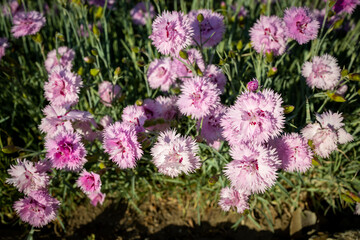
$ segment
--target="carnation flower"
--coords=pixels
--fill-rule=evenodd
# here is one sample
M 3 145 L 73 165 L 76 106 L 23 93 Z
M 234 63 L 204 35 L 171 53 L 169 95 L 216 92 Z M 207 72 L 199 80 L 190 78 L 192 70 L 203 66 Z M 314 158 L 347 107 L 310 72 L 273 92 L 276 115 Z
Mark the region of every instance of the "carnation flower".
M 344 124 L 342 123 L 343 119 L 341 113 L 333 113 L 330 111 L 320 114 L 316 114 L 316 119 L 319 123 L 311 123 L 301 130 L 302 135 L 307 139 L 312 141 L 315 153 L 321 157 L 326 158 L 329 156 L 332 151 L 336 150 L 338 144 L 344 144 L 353 140 L 353 137 L 343 129 Z
M 212 65 L 208 65 L 204 73 L 204 76 L 208 78 L 212 83 L 216 84 L 221 93 L 223 93 L 227 80 L 226 76 L 224 74 L 221 69 L 220 69 L 214 65 L 210 64 Z
M 258 85 L 258 80 L 254 78 L 252 81 L 248 82 L 247 86 L 246 87 L 248 90 L 253 92 L 257 91 L 259 84 Z
M 22 221 L 26 222 L 35 227 L 41 227 L 51 222 L 56 218 L 57 210 L 60 204 L 58 200 L 52 197 L 45 191 L 35 191 L 29 196 L 19 200 L 15 202 L 13 207 L 17 213 L 20 217 Z
M 69 170 L 76 171 L 80 170 L 87 161 L 85 157 L 87 153 L 85 148 L 81 141 L 81 137 L 78 133 L 70 132 L 61 132 L 54 137 L 55 138 L 50 138 L 46 139 L 45 144 L 46 149 L 47 153 L 46 155 L 50 160 L 54 168 L 59 169 L 65 169 Z
M 46 172 L 50 169 L 47 163 L 39 161 L 34 163 L 29 161 L 25 159 L 23 161 L 17 158 L 16 165 L 11 165 L 8 171 L 11 177 L 6 180 L 7 183 L 13 185 L 21 192 L 28 194 L 34 191 L 44 189 L 46 188 L 49 182 L 49 177 Z
M 67 108 L 77 103 L 79 98 L 78 94 L 83 84 L 81 78 L 77 75 L 73 73 L 68 70 L 61 67 L 54 67 L 49 77 L 48 82 L 46 82 L 44 86 L 45 94 L 46 99 L 51 102 L 52 105 L 57 106 L 62 106 Z
M 249 195 L 245 192 L 241 190 L 237 190 L 233 188 L 228 187 L 224 187 L 226 188 L 221 189 L 220 196 L 219 204 L 221 208 L 225 211 L 229 211 L 231 207 L 232 208 L 236 208 L 237 213 L 242 213 L 247 209 L 249 209 L 248 198 L 249 200 Z
M 230 155 L 234 160 L 227 164 L 224 171 L 226 175 L 231 182 L 231 184 L 234 188 L 253 193 L 263 193 L 275 183 L 277 178 L 277 169 L 281 164 L 276 155 L 276 151 L 273 149 L 263 147 L 265 146 L 247 143 L 234 146 L 230 149 Z
M 113 123 L 113 120 L 110 116 L 106 115 L 100 120 L 100 124 L 103 128 L 107 128 L 106 127 Z
M 216 85 L 210 82 L 208 78 L 200 77 L 196 76 L 196 77 L 186 80 L 183 84 L 181 88 L 181 93 L 177 102 L 179 108 L 181 113 L 188 116 L 192 116 L 197 119 L 204 117 L 209 114 L 211 110 L 217 106 L 220 102 L 220 92 Z
M 88 0 L 88 2 L 91 6 L 92 5 L 100 7 L 104 7 L 105 5 L 106 0 Z M 112 8 L 114 5 L 116 0 L 107 0 L 107 8 Z
M 360 1 L 358 0 L 337 0 L 334 6 L 333 5 L 333 10 L 338 14 L 344 13 L 352 14 L 355 8 L 359 5 L 360 5 Z
M 4 16 L 10 16 L 8 15 L 15 16 L 18 12 L 22 12 L 24 10 L 22 5 L 19 4 L 18 0 L 10 0 L 8 3 L 8 5 L 4 5 L 2 8 L 2 12 Z
M 74 50 L 70 49 L 66 46 L 62 46 L 49 52 L 45 61 L 45 66 L 48 73 L 51 73 L 52 69 L 56 66 L 60 66 L 70 71 L 73 65 L 72 62 L 74 60 L 75 54 Z M 58 61 L 57 54 L 59 55 L 59 59 Z
M 147 118 L 144 107 L 135 105 L 129 105 L 123 109 L 122 118 L 123 122 L 128 124 L 134 126 L 137 132 L 142 132 L 145 130 L 143 126 Z
M 283 136 L 273 139 L 269 141 L 269 145 L 277 150 L 278 158 L 281 160 L 282 164 L 281 168 L 289 172 L 293 172 L 297 171 L 302 172 L 306 172 L 312 165 L 312 159 L 313 155 L 311 150 L 307 142 L 300 134 L 296 133 L 292 133 L 290 134 L 284 134 Z
M 106 194 L 99 192 L 93 192 L 92 194 L 91 192 L 88 196 L 90 200 L 92 205 L 95 206 L 97 206 L 100 202 L 100 205 L 102 205 L 105 199 L 106 195 Z
M 286 32 L 287 36 L 296 40 L 300 44 L 304 44 L 312 40 L 316 39 L 318 31 L 320 25 L 313 14 L 312 14 L 308 8 L 296 7 L 292 7 L 289 9 L 285 10 L 284 20 L 286 27 Z
M 191 11 L 188 15 L 190 19 L 190 24 L 194 31 L 194 41 L 199 45 L 206 47 L 211 47 L 217 45 L 222 39 L 223 35 L 225 32 L 224 18 L 221 14 L 216 12 L 212 12 L 212 10 L 208 9 L 201 9 L 199 10 L 195 10 Z M 203 14 L 203 19 L 201 24 L 197 19 L 198 14 Z
M 166 130 L 165 132 L 161 132 L 159 136 L 157 141 L 151 150 L 151 154 L 153 157 L 152 161 L 158 169 L 159 172 L 172 177 L 176 177 L 182 173 L 189 174 L 187 173 L 193 172 L 201 166 L 200 159 L 196 154 L 198 151 L 198 147 L 195 141 L 190 137 L 183 137 L 178 134 L 173 130 Z
M 40 31 L 40 30 L 45 24 L 46 20 L 44 16 L 40 13 L 36 11 L 32 11 L 28 12 L 20 12 L 16 14 L 13 18 L 13 26 L 11 29 L 12 35 L 16 38 L 23 37 L 21 36 L 33 35 Z
M 0 61 L 4 55 L 5 57 L 5 52 L 6 48 L 10 47 L 9 46 L 7 38 L 0 38 Z
M 250 30 L 251 43 L 257 52 L 265 55 L 266 52 L 272 52 L 276 56 L 281 55 L 285 52 L 287 39 L 286 32 L 285 24 L 281 19 L 276 16 L 260 16 L 260 18 Z
M 312 62 L 305 62 L 302 67 L 302 74 L 306 79 L 307 84 L 312 88 L 316 87 L 325 90 L 331 90 L 335 88 L 340 82 L 341 70 L 337 63 L 337 60 L 333 57 L 327 54 L 321 56 L 317 56 L 313 57 Z
M 205 70 L 205 65 L 200 51 L 196 49 L 191 49 L 187 51 L 188 56 L 187 60 L 181 59 L 180 56 L 174 59 L 173 63 L 173 67 L 175 70 L 177 77 L 183 80 L 185 80 L 194 76 L 194 74 L 191 69 L 186 66 L 186 65 L 181 62 L 184 62 L 191 66 L 198 66 L 198 67 L 203 73 Z M 180 59 L 182 60 L 180 62 L 179 58 Z
M 136 160 L 140 159 L 143 153 L 138 142 L 135 127 L 126 123 L 114 122 L 116 123 L 112 124 L 104 129 L 103 138 L 103 145 L 105 152 L 109 154 L 112 161 L 116 163 L 119 167 L 123 169 L 128 168 L 134 168 L 136 164 Z
M 167 97 L 160 96 L 155 99 L 159 107 L 157 109 L 157 116 L 166 120 L 172 120 L 175 118 L 179 111 L 177 107 L 176 102 L 178 98 L 175 96 L 173 96 Z
M 219 104 L 217 107 L 210 111 L 210 114 L 203 118 L 203 121 L 201 131 L 201 135 L 209 144 L 213 144 L 216 141 L 223 140 L 222 133 L 222 128 L 220 124 L 220 122 L 222 118 L 226 111 L 226 109 L 223 105 Z M 201 122 L 202 121 L 198 120 L 198 128 L 200 128 Z
M 84 169 L 80 175 L 80 176 L 77 181 L 77 185 L 80 187 L 83 192 L 89 194 L 95 192 L 99 192 L 101 188 L 101 180 L 99 175 L 93 172 L 88 172 Z
M 171 59 L 169 58 L 164 58 L 162 59 L 156 59 L 152 62 L 150 63 L 147 74 L 147 79 L 151 88 L 155 89 L 159 88 L 159 86 L 162 91 L 169 91 L 170 87 L 175 83 L 176 77 L 176 72 L 172 69 L 174 66 Z
M 148 19 L 152 19 L 155 15 L 155 13 L 153 5 L 149 2 L 140 2 L 136 4 L 135 7 L 130 10 L 130 14 L 132 18 L 133 23 L 137 25 L 146 25 L 147 18 Z
M 193 31 L 189 23 L 189 19 L 182 14 L 184 13 L 174 11 L 172 12 L 165 11 L 160 15 L 156 18 L 152 25 L 152 33 L 149 37 L 152 41 L 153 45 L 156 47 L 159 52 L 165 55 L 169 54 L 174 55 L 178 55 L 180 50 L 184 49 L 192 43 Z
M 112 102 L 118 97 L 120 96 L 121 92 L 121 87 L 118 85 L 114 85 L 108 81 L 104 81 L 99 84 L 99 95 L 101 99 L 101 101 L 105 106 L 110 107 L 112 106 Z
M 221 121 L 221 126 L 224 128 L 223 135 L 230 145 L 236 145 L 248 141 L 258 143 L 263 143 L 274 137 L 278 136 L 282 131 L 284 124 L 284 116 L 283 109 L 281 105 L 283 101 L 280 95 L 269 89 L 258 92 L 245 92 L 240 95 L 233 106 L 229 108 L 229 109 Z

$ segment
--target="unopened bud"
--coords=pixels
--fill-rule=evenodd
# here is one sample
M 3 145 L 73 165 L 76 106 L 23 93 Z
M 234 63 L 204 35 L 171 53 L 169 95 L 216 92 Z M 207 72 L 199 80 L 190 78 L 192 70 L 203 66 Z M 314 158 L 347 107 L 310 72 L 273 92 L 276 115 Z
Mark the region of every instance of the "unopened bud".
M 96 59 L 92 56 L 85 56 L 84 59 L 85 62 L 90 64 L 94 62 L 95 60 Z
M 179 54 L 182 59 L 187 60 L 188 59 L 188 55 L 186 51 L 182 50 L 180 50 Z
M 220 7 L 223 9 L 227 8 L 226 7 L 226 3 L 223 1 L 222 0 Z
M 253 80 L 247 83 L 247 86 L 246 86 L 249 91 L 257 91 L 258 87 L 258 80 L 254 78 Z
M 197 15 L 197 19 L 200 23 L 203 22 L 204 18 L 203 13 L 202 15 L 201 13 Z
M 344 77 L 346 77 L 348 74 L 348 70 L 347 69 L 343 69 L 341 72 L 341 76 Z
M 241 50 L 243 48 L 243 44 L 242 40 L 239 40 L 236 47 L 238 49 L 236 50 Z
M 272 76 L 276 75 L 277 71 L 278 71 L 276 67 L 274 67 L 270 69 L 267 75 L 268 77 L 272 77 Z
M 200 68 L 196 65 L 195 64 L 195 69 L 198 76 L 203 77 L 203 73 Z
M 137 107 L 138 106 L 142 106 L 143 104 L 143 100 L 142 99 L 138 99 L 136 102 Z
M 78 75 L 82 76 L 84 72 L 84 71 L 83 67 L 80 67 L 77 72 Z
M 268 50 L 266 52 L 266 61 L 270 63 L 273 62 L 274 58 L 273 52 Z
M 116 76 L 120 75 L 121 71 L 121 68 L 119 67 L 117 67 L 114 72 L 115 77 Z
M 350 80 L 356 81 L 360 81 L 360 73 L 351 73 L 348 75 Z
M 219 177 L 218 175 L 214 175 L 216 176 L 212 176 L 208 181 L 209 185 L 212 186 L 218 181 Z
M 230 58 L 235 58 L 235 52 L 231 50 L 229 50 L 228 55 Z
M 96 49 L 92 49 L 91 52 L 94 56 L 97 56 L 98 55 L 98 51 Z

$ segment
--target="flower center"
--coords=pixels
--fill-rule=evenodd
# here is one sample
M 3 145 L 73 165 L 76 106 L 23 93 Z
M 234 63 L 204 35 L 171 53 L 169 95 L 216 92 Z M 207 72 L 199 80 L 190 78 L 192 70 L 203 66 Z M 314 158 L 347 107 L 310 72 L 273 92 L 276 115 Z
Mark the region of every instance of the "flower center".
M 321 63 L 319 64 L 314 65 L 314 69 L 313 70 L 315 77 L 315 78 L 319 78 L 324 79 L 325 75 L 327 74 L 331 74 L 331 71 L 329 71 L 329 67 L 326 65 Z
M 269 37 L 270 41 L 273 42 L 273 41 L 278 42 L 277 38 L 271 33 L 271 29 L 269 28 L 265 28 L 264 31 L 264 35 Z
M 158 70 L 156 76 L 160 78 L 161 78 L 165 75 L 167 71 L 164 67 L 162 67 L 158 68 Z

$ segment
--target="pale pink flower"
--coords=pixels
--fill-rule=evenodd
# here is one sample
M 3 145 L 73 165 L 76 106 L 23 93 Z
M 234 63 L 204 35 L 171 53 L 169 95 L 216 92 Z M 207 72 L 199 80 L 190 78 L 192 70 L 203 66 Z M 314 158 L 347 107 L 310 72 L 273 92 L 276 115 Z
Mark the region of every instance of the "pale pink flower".
M 5 52 L 6 48 L 8 48 L 9 47 L 8 40 L 7 38 L 0 38 L 0 62 L 3 56 L 5 56 Z
M 154 18 L 155 14 L 154 6 L 149 2 L 140 2 L 136 4 L 135 7 L 130 10 L 130 15 L 134 24 L 139 25 L 146 25 L 147 19 L 151 19 Z
M 224 90 L 227 80 L 226 76 L 224 74 L 221 69 L 212 64 L 210 65 L 208 65 L 204 73 L 204 76 L 208 78 L 212 83 L 216 84 L 218 88 L 223 94 Z
M 98 204 L 102 205 L 105 199 L 106 195 L 106 194 L 99 192 L 92 192 L 94 193 L 90 193 L 88 196 L 90 200 L 92 205 L 95 206 L 99 205 Z
M 137 132 L 141 132 L 145 131 L 145 130 L 143 126 L 147 118 L 144 107 L 142 106 L 133 105 L 129 105 L 123 109 L 122 118 L 123 122 L 128 124 L 134 126 Z
M 248 141 L 256 143 L 263 143 L 274 137 L 278 136 L 281 132 L 284 125 L 284 116 L 283 109 L 281 105 L 283 101 L 280 95 L 269 89 L 257 92 L 245 92 L 240 95 L 233 106 L 229 108 L 229 109 L 221 121 L 221 124 L 223 128 L 223 135 L 230 145 L 237 145 Z
M 101 101 L 105 106 L 110 107 L 112 106 L 112 102 L 121 95 L 121 87 L 118 85 L 114 85 L 110 82 L 108 81 L 104 81 L 100 83 L 98 88 L 100 99 L 101 97 Z
M 16 14 L 13 18 L 13 26 L 11 29 L 12 35 L 16 38 L 23 37 L 21 36 L 33 35 L 40 31 L 40 30 L 45 24 L 46 20 L 44 16 L 40 13 L 36 11 L 32 11 L 28 12 L 20 12 Z
M 216 141 L 223 140 L 222 133 L 222 128 L 220 124 L 220 122 L 227 109 L 222 105 L 220 103 L 217 107 L 210 111 L 210 114 L 203 118 L 203 121 L 201 131 L 201 135 L 209 144 L 213 144 Z M 200 128 L 201 122 L 201 120 L 198 120 L 198 122 L 197 127 Z
M 158 117 L 162 118 L 166 120 L 171 120 L 175 119 L 179 112 L 176 102 L 178 98 L 175 96 L 166 97 L 160 96 L 155 99 L 155 100 L 158 104 L 159 108 L 157 109 L 157 113 Z
M 51 222 L 56 218 L 57 210 L 59 208 L 60 202 L 56 199 L 52 197 L 45 191 L 35 191 L 29 196 L 19 200 L 15 202 L 13 207 L 19 216 L 22 221 L 26 222 L 35 227 L 41 227 Z
M 147 79 L 151 88 L 156 89 L 160 87 L 161 91 L 169 91 L 170 87 L 175 83 L 176 77 L 176 71 L 173 70 L 174 65 L 171 59 L 172 58 L 167 57 L 167 58 L 160 59 L 156 59 L 152 62 L 150 63 L 147 74 Z
M 254 92 L 257 91 L 258 87 L 259 87 L 258 80 L 254 78 L 252 81 L 248 82 L 246 88 L 250 91 Z
M 277 169 L 281 164 L 276 155 L 276 151 L 270 148 L 266 148 L 261 145 L 249 143 L 247 144 L 244 143 L 239 145 L 233 146 L 230 150 L 230 155 L 234 160 L 227 164 L 224 171 L 226 175 L 231 182 L 231 184 L 234 188 L 252 193 L 263 193 L 275 183 L 277 178 Z
M 288 37 L 296 40 L 300 45 L 308 42 L 317 38 L 317 35 L 320 24 L 316 19 L 314 15 L 312 14 L 308 8 L 296 7 L 292 7 L 289 9 L 285 9 L 284 20 L 286 27 L 286 33 Z
M 249 209 L 248 198 L 249 200 L 249 195 L 245 192 L 241 190 L 237 190 L 233 188 L 227 187 L 221 189 L 220 196 L 219 204 L 223 211 L 228 211 L 233 208 L 239 213 L 243 213 L 246 209 Z
M 184 49 L 192 43 L 193 31 L 190 25 L 189 18 L 185 17 L 183 13 L 174 11 L 173 12 L 165 11 L 155 19 L 152 25 L 152 34 L 148 37 L 152 40 L 152 44 L 157 48 L 157 50 L 161 53 L 165 55 L 171 54 L 172 55 L 178 55 L 180 50 Z
M 109 154 L 112 161 L 116 163 L 119 167 L 123 169 L 128 168 L 134 168 L 138 159 L 140 159 L 143 153 L 140 144 L 137 139 L 136 131 L 134 126 L 124 122 L 123 123 L 115 122 L 104 129 L 103 136 L 103 145 L 105 152 Z
M 101 180 L 99 175 L 93 172 L 88 172 L 84 169 L 80 175 L 77 181 L 77 186 L 79 186 L 83 192 L 89 194 L 95 192 L 99 192 L 101 189 Z
M 200 160 L 198 156 L 196 155 L 199 149 L 195 141 L 190 137 L 183 137 L 178 134 L 173 130 L 166 130 L 165 132 L 161 132 L 159 136 L 157 141 L 151 150 L 152 160 L 159 172 L 172 177 L 176 177 L 182 173 L 188 174 L 191 172 L 193 172 L 201 166 Z
M 73 65 L 72 61 L 74 60 L 75 55 L 75 51 L 65 46 L 60 46 L 57 50 L 55 49 L 51 51 L 47 54 L 47 58 L 45 61 L 45 66 L 48 73 L 51 73 L 52 69 L 57 66 L 60 66 L 70 71 Z M 57 54 L 59 55 L 59 59 L 57 58 Z
M 348 87 L 345 83 L 344 85 L 342 85 L 337 88 L 335 93 L 338 95 L 342 96 L 344 97 L 348 89 Z
M 203 72 L 205 71 L 205 64 L 200 51 L 194 48 L 187 51 L 188 56 L 187 60 L 183 59 L 179 56 L 176 58 L 174 58 L 173 65 L 173 67 L 175 70 L 177 77 L 181 79 L 181 80 L 185 80 L 194 76 L 197 73 L 193 73 L 191 69 L 187 67 L 184 63 L 185 63 L 191 66 L 197 65 L 199 69 Z
M 306 82 L 308 86 L 312 88 L 316 87 L 325 90 L 332 90 L 340 83 L 341 71 L 340 67 L 338 66 L 336 58 L 332 57 L 331 55 L 325 54 L 325 55 L 313 57 L 312 62 L 305 62 L 302 67 L 302 75 L 306 78 Z
M 203 77 L 199 77 L 197 76 L 192 78 L 185 81 L 184 82 L 181 88 L 181 93 L 177 102 L 179 108 L 181 113 L 188 116 L 192 115 L 195 119 L 199 119 L 209 114 L 211 110 L 215 108 L 220 102 L 220 91 L 215 84 L 211 83 L 208 78 Z
M 281 19 L 276 16 L 260 16 L 260 18 L 250 30 L 251 42 L 252 45 L 257 52 L 265 55 L 266 52 L 272 52 L 276 56 L 281 55 L 285 52 L 287 39 L 285 27 L 285 23 Z

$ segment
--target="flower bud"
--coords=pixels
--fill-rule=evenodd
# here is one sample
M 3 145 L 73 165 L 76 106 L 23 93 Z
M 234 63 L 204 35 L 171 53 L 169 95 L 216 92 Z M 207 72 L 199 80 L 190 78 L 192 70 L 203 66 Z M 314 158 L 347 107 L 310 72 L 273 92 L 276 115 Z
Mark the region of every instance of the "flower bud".
M 360 73 L 351 73 L 348 75 L 350 80 L 356 81 L 360 81 Z
M 138 106 L 142 106 L 143 104 L 143 100 L 142 99 L 138 99 L 136 102 L 137 107 Z
M 116 76 L 120 75 L 121 71 L 121 68 L 119 67 L 117 67 L 114 72 L 115 77 Z
M 257 91 L 258 87 L 258 80 L 254 78 L 253 80 L 247 83 L 247 86 L 246 86 L 249 91 Z
M 270 63 L 273 62 L 274 58 L 273 52 L 268 50 L 266 52 L 266 61 Z
M 272 77 L 272 76 L 276 75 L 277 71 L 277 68 L 276 67 L 272 67 L 269 71 L 267 75 L 268 77 Z
M 94 62 L 95 60 L 96 59 L 92 56 L 85 56 L 84 59 L 85 62 L 90 64 Z
M 203 13 L 202 15 L 201 13 L 197 15 L 197 20 L 201 23 L 204 19 Z
M 344 77 L 346 77 L 348 74 L 348 70 L 347 69 L 343 69 L 341 72 L 341 76 Z
M 182 50 L 180 50 L 179 54 L 182 59 L 187 60 L 188 59 L 188 55 L 186 51 Z
M 98 51 L 96 49 L 92 49 L 91 52 L 94 56 L 97 56 L 98 55 Z

